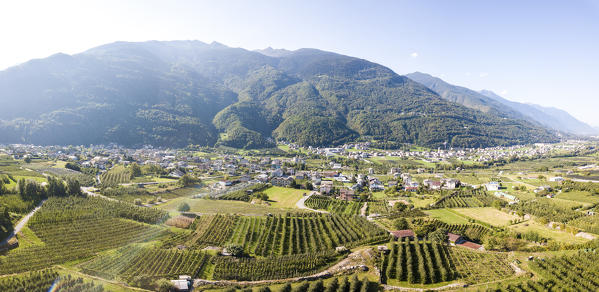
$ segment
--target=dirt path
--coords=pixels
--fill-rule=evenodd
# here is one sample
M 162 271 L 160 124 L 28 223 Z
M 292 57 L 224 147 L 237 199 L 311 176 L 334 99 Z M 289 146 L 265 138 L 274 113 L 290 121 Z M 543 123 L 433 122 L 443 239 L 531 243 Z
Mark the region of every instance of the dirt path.
M 123 289 L 142 291 L 152 291 L 141 288 L 130 286 L 123 282 L 120 282 L 99 277 L 82 273 L 78 271 L 71 269 L 65 267 L 60 265 L 56 265 L 56 267 L 63 270 L 68 272 L 70 274 L 75 274 L 83 278 L 89 278 L 97 280 L 101 282 L 105 282 L 121 287 L 125 288 Z
M 3 246 L 7 244 L 10 239 L 20 232 L 22 228 L 26 225 L 29 220 L 41 207 L 46 200 L 44 200 L 38 204 L 34 209 L 20 220 L 14 228 L 14 229 L 11 233 L 4 241 L 0 242 L 0 246 Z
M 363 206 L 360 211 L 361 216 L 366 217 L 366 215 L 368 207 L 368 202 L 365 202 Z
M 353 263 L 356 262 L 364 261 L 363 254 L 368 248 L 363 248 L 361 249 L 349 254 L 347 257 L 325 270 L 315 274 L 307 276 L 282 279 L 254 281 L 240 281 L 220 280 L 216 280 L 194 279 L 194 287 L 205 285 L 215 285 L 219 286 L 238 285 L 244 286 L 247 285 L 253 285 L 279 283 L 296 282 L 306 280 L 313 280 L 329 276 L 338 272 L 349 271 L 359 268 L 361 265 Z
M 312 191 L 309 195 L 303 197 L 296 203 L 296 207 L 300 209 L 303 209 L 312 211 L 320 213 L 329 213 L 328 211 L 322 210 L 318 210 L 309 208 L 306 206 L 305 205 L 305 201 L 311 196 L 317 192 Z
M 454 288 L 461 288 L 465 286 L 465 284 L 461 283 L 455 283 L 453 284 L 449 284 L 444 286 L 432 288 L 415 288 L 401 287 L 389 285 L 383 285 L 384 289 L 385 290 L 389 290 L 410 291 L 432 291 L 449 289 Z
M 81 188 L 83 192 L 90 196 L 100 197 L 101 198 L 112 201 L 119 201 L 113 198 L 110 198 L 100 194 L 96 193 L 95 193 L 91 191 L 92 187 L 83 187 Z

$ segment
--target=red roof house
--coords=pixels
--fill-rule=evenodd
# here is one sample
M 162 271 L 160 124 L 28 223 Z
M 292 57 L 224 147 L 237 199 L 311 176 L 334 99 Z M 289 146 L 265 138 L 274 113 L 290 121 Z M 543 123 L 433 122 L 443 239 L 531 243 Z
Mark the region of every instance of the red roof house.
M 412 230 L 408 229 L 407 230 L 403 230 L 391 231 L 390 234 L 391 234 L 397 238 L 414 238 L 415 236 L 414 232 Z

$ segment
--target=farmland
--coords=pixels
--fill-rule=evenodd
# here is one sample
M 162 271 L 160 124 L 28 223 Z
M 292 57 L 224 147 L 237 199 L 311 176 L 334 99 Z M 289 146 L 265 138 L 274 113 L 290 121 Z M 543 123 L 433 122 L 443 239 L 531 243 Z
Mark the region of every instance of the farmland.
M 352 201 L 347 201 L 335 200 L 325 196 L 313 195 L 305 201 L 305 205 L 310 208 L 315 209 L 328 211 L 332 213 L 343 214 L 349 214 L 358 215 L 363 204 L 363 203 Z
M 28 163 L 6 157 L 0 161 L 0 207 L 8 211 L 6 227 L 13 226 L 44 199 L 43 204 L 17 234 L 18 245 L 0 255 L 0 287 L 40 287 L 45 290 L 58 279 L 74 287 L 123 292 L 141 288 L 154 291 L 167 281 L 187 274 L 198 282 L 197 291 L 266 291 L 266 287 L 276 291 L 361 291 L 363 286 L 375 291 L 382 283 L 390 289 L 413 288 L 428 290 L 436 288 L 482 290 L 486 289 L 538 291 L 545 287 L 560 291 L 576 288 L 582 290 L 596 289 L 592 264 L 579 258 L 593 258 L 599 241 L 585 238 L 599 235 L 599 221 L 596 214 L 599 200 L 593 183 L 549 182 L 548 178 L 576 169 L 577 165 L 557 165 L 558 161 L 518 163 L 518 172 L 509 164 L 486 166 L 471 160 L 461 171 L 445 164 L 413 159 L 370 158 L 373 164 L 362 161 L 331 171 L 328 166 L 347 163 L 343 155 L 306 157 L 308 150 L 292 151 L 287 144 L 285 149 L 300 157 L 288 157 L 278 152 L 264 156 L 256 150 L 222 153 L 206 149 L 200 151 L 186 150 L 168 159 L 187 158 L 184 163 L 163 167 L 159 162 L 141 165 L 142 173 L 131 179 L 133 163 L 119 163 L 119 157 L 106 165 L 106 171 L 97 169 L 102 184 L 84 190 L 92 193 L 68 193 L 67 180 L 80 174 L 65 167 L 68 162 L 37 158 Z M 424 180 L 445 181 L 451 177 L 480 184 L 499 180 L 503 191 L 521 200 L 500 199 L 481 188 L 468 185 L 437 189 L 423 186 Z M 262 175 L 281 170 L 284 176 L 293 166 L 306 172 L 304 178 L 296 180 L 295 188 L 274 186 Z M 403 191 L 406 176 L 390 173 L 388 167 L 400 165 L 406 167 L 439 167 L 420 169 L 401 169 L 422 185 L 417 190 Z M 331 192 L 320 196 L 316 182 L 309 191 L 307 182 L 320 173 L 325 180 L 336 174 Z M 356 199 L 348 201 L 340 199 L 341 188 L 356 187 Z M 387 186 L 394 182 L 399 186 L 370 192 L 368 180 Z M 18 178 L 28 178 L 30 186 L 19 189 Z M 532 192 L 539 185 L 551 185 L 551 191 Z M 459 243 L 450 243 L 448 232 L 460 236 Z M 529 167 L 559 166 L 544 172 Z M 191 180 L 169 178 L 171 173 L 185 176 Z M 365 185 L 359 190 L 357 174 L 361 174 Z M 562 271 L 563 266 L 572 267 L 571 271 Z M 138 184 L 151 181 L 161 181 L 154 184 Z M 306 165 L 296 164 L 304 158 Z M 5 235 L 11 229 L 2 227 Z
M 294 208 L 297 201 L 302 198 L 302 196 L 308 192 L 305 190 L 299 190 L 288 188 L 279 187 L 273 186 L 263 191 L 267 196 L 268 194 L 269 202 L 272 207 L 279 208 Z
M 455 279 L 458 275 L 452 263 L 448 249 L 444 245 L 433 244 L 426 242 L 409 242 L 407 243 L 392 244 L 391 250 L 387 256 L 383 258 L 381 273 L 383 276 L 383 280 L 391 283 L 405 281 L 411 284 L 419 283 L 422 284 L 430 284 L 442 282 L 447 282 Z
M 510 224 L 515 220 L 519 219 L 519 217 L 505 213 L 494 208 L 488 207 L 484 207 L 482 208 L 467 208 L 453 209 L 458 213 L 463 215 L 483 222 L 495 226 L 506 226 Z
M 431 210 L 427 210 L 426 213 L 433 218 L 434 218 L 449 224 L 465 224 L 469 223 L 467 219 L 463 216 L 461 216 L 457 214 L 456 213 L 446 209 L 435 209 Z

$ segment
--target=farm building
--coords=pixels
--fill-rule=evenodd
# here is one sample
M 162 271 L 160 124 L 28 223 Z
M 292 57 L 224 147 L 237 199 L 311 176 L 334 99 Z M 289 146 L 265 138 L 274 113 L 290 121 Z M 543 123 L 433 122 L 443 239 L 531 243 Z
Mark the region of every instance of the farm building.
M 358 198 L 355 191 L 351 189 L 349 189 L 343 188 L 339 190 L 339 199 L 349 201 L 354 200 Z
M 483 251 L 485 250 L 483 246 L 475 243 L 473 242 L 467 241 L 462 242 L 464 243 L 458 244 L 456 245 L 468 248 L 475 250 Z
M 498 191 L 500 189 L 500 185 L 499 182 L 490 182 L 485 185 L 487 191 Z
M 395 238 L 399 239 L 406 238 L 413 239 L 415 236 L 414 232 L 412 230 L 408 229 L 406 230 L 402 230 L 392 231 L 389 233 L 395 237 Z
M 460 244 L 466 241 L 462 236 L 457 234 L 451 233 L 447 233 L 448 237 L 448 241 L 453 245 L 454 244 Z

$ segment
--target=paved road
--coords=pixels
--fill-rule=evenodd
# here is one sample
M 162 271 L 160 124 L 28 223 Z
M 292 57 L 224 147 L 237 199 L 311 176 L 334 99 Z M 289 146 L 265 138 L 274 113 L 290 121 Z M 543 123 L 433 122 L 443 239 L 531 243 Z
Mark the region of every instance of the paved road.
M 40 209 L 42 205 L 46 200 L 44 200 L 37 205 L 32 211 L 22 218 L 14 228 L 12 232 L 5 240 L 0 243 L 0 246 L 3 246 L 8 243 L 8 241 L 18 233 L 20 232 L 22 228 L 26 225 L 29 219 Z
M 312 209 L 305 206 L 305 202 L 308 198 L 314 194 L 316 194 L 316 192 L 312 191 L 309 195 L 305 196 L 299 200 L 296 204 L 296 207 L 302 209 L 304 209 L 320 213 L 329 213 L 328 211 Z

